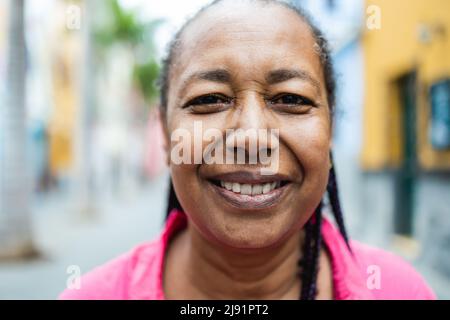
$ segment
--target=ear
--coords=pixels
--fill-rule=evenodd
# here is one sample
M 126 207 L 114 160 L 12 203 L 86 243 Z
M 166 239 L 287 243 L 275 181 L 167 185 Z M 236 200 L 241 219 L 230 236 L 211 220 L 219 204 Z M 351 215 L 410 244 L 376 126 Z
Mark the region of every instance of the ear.
M 169 133 L 167 124 L 167 120 L 166 111 L 160 106 L 158 106 L 158 116 L 161 126 L 163 133 L 163 147 L 166 154 L 166 163 L 169 167 L 170 165 L 170 144 Z

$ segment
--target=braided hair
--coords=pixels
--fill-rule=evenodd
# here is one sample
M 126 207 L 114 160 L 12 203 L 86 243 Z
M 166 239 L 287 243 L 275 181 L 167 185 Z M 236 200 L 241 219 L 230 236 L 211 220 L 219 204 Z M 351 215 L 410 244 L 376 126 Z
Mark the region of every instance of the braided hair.
M 305 236 L 303 244 L 303 255 L 299 262 L 300 274 L 302 281 L 301 293 L 299 298 L 303 300 L 315 300 L 317 293 L 317 277 L 319 269 L 319 261 L 322 242 L 321 230 L 323 202 L 321 200 L 312 216 L 304 226 Z M 248 0 L 263 4 L 273 4 L 280 5 L 287 8 L 297 14 L 303 21 L 307 23 L 311 30 L 316 42 L 316 50 L 319 55 L 321 61 L 327 94 L 327 98 L 332 118 L 334 114 L 336 84 L 329 46 L 327 41 L 323 34 L 315 25 L 307 14 L 293 4 L 276 0 Z M 183 25 L 175 35 L 169 46 L 167 57 L 163 61 L 162 71 L 159 79 L 160 93 L 160 104 L 161 112 L 165 114 L 167 107 L 171 67 L 179 53 L 178 48 L 179 48 L 184 30 L 205 11 L 224 0 L 216 0 L 201 9 Z M 333 162 L 332 154 L 330 152 L 331 166 L 327 188 L 327 192 L 332 213 L 340 232 L 350 250 L 348 235 L 345 228 L 344 221 L 339 198 L 337 180 Z M 167 218 L 172 210 L 177 209 L 183 211 L 175 192 L 172 181 L 170 179 L 169 188 L 168 203 L 166 217 Z

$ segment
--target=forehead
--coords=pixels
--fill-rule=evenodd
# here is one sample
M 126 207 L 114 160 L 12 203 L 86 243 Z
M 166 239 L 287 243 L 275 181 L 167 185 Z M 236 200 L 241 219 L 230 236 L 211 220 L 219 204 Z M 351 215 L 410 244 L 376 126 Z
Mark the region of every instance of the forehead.
M 317 53 L 315 40 L 310 27 L 293 11 L 280 5 L 268 4 L 264 5 L 253 3 L 249 1 L 226 1 L 207 9 L 184 30 L 172 70 L 172 81 L 176 82 L 188 74 L 200 69 L 217 68 L 224 68 L 229 70 L 233 73 L 247 74 L 252 78 L 272 69 L 295 68 L 305 70 L 314 75 L 319 81 L 323 81 L 322 76 L 320 59 Z

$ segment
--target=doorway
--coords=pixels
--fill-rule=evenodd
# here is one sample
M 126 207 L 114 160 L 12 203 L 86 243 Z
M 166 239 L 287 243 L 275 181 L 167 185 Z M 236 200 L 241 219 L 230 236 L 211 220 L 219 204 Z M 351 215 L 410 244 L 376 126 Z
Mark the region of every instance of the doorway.
M 413 231 L 413 225 L 414 209 L 417 174 L 417 125 L 416 117 L 417 87 L 417 77 L 415 72 L 411 72 L 398 79 L 397 83 L 400 95 L 400 125 L 402 136 L 402 159 L 396 175 L 395 184 L 395 214 L 394 229 L 397 234 L 407 236 L 411 236 Z

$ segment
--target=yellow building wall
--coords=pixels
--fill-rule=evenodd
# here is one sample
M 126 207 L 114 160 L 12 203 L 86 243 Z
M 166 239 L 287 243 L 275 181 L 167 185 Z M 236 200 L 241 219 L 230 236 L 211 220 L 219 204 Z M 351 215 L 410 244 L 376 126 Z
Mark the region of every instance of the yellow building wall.
M 76 66 L 74 55 L 78 52 L 77 43 L 72 39 L 66 38 L 61 42 L 65 45 L 60 46 L 59 50 L 54 57 L 52 69 L 53 73 L 53 89 L 54 107 L 52 116 L 49 122 L 49 147 L 50 171 L 55 175 L 70 169 L 73 164 L 74 156 L 74 136 L 76 121 L 76 107 L 78 103 L 77 91 L 77 87 L 74 76 L 74 70 Z
M 417 72 L 417 155 L 420 167 L 425 170 L 450 170 L 450 151 L 434 151 L 428 138 L 428 130 L 431 108 L 428 102 L 428 92 L 430 84 L 436 81 L 450 76 L 450 0 L 366 0 L 366 6 L 375 5 L 381 9 L 381 29 L 370 30 L 364 27 L 362 41 L 365 58 L 365 88 L 364 133 L 362 155 L 361 160 L 363 168 L 367 170 L 379 170 L 396 167 L 401 163 L 403 150 L 401 123 L 400 99 L 398 90 L 394 84 L 402 76 L 413 71 Z M 421 41 L 419 36 L 422 25 L 427 27 L 430 32 L 430 42 Z
M 51 62 L 53 97 L 53 108 L 51 116 L 49 120 L 49 164 L 50 170 L 53 175 L 57 175 L 68 171 L 73 167 L 75 159 L 75 139 L 79 102 L 79 71 L 82 60 L 80 59 L 81 49 L 81 37 L 80 32 L 67 29 L 65 23 L 66 3 L 62 2 L 55 9 L 54 16 L 61 17 L 54 22 L 52 45 L 50 50 L 52 55 Z

